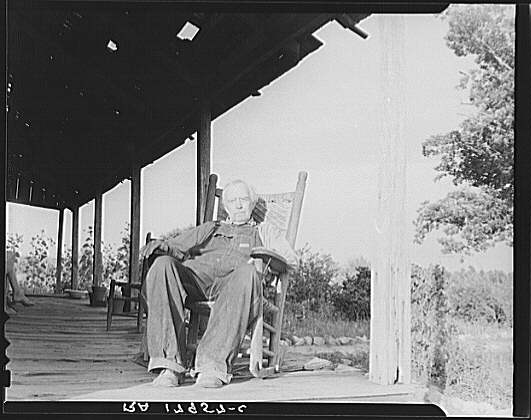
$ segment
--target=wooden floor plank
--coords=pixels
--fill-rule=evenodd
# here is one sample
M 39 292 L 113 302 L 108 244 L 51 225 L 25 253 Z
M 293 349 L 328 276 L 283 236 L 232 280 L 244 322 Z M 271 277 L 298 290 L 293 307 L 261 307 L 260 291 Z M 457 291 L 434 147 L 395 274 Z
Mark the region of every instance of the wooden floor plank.
M 8 400 L 59 400 L 103 389 L 124 388 L 148 382 L 153 379 L 153 375 L 148 373 L 145 368 L 134 363 L 131 358 L 139 351 L 140 335 L 136 330 L 136 318 L 128 317 L 114 317 L 111 331 L 106 331 L 106 308 L 92 308 L 84 301 L 55 297 L 33 297 L 34 307 L 17 307 L 17 313 L 6 322 L 6 338 L 10 344 L 6 350 L 9 361 L 6 368 L 11 371 L 11 384 L 6 393 Z

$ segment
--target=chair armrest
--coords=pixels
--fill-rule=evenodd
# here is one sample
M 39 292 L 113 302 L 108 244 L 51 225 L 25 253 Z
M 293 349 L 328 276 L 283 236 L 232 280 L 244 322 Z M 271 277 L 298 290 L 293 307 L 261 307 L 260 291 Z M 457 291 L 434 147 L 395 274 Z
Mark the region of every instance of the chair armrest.
M 256 247 L 251 250 L 251 257 L 261 259 L 269 268 L 273 273 L 278 274 L 287 272 L 288 265 L 287 261 L 284 257 L 272 250 L 266 248 L 260 247 Z

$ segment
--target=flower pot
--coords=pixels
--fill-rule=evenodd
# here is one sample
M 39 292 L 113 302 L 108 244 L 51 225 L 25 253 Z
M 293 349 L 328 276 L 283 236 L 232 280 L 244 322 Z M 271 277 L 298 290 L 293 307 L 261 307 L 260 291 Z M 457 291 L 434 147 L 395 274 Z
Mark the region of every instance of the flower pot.
M 90 303 L 91 306 L 106 306 L 107 302 L 106 303 L 106 298 L 107 288 L 104 286 L 92 286 L 92 293 L 89 293 L 89 297 L 91 298 Z
M 114 300 L 113 303 L 113 313 L 123 313 L 124 307 L 124 303 L 126 303 L 122 300 Z

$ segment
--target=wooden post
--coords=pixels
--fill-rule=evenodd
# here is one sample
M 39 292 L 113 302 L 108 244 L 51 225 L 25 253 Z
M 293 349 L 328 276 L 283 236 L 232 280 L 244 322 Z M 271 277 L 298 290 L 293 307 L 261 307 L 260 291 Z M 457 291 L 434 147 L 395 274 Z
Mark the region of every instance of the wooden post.
M 200 115 L 200 121 L 198 133 L 197 148 L 197 196 L 196 219 L 196 224 L 200 225 L 203 221 L 204 209 L 205 211 L 206 193 L 208 184 L 208 180 L 211 170 L 211 112 L 210 103 L 207 99 L 203 99 L 201 104 Z
M 383 44 L 381 68 L 382 94 L 381 98 L 383 109 L 380 117 L 383 130 L 380 136 L 378 191 L 375 225 L 376 235 L 376 254 L 371 262 L 371 312 L 369 380 L 380 384 L 409 383 L 411 366 L 410 285 L 410 264 L 407 250 L 410 240 L 407 236 L 406 228 L 408 224 L 405 211 L 406 193 L 407 146 L 403 133 L 403 126 L 405 117 L 404 106 L 403 68 L 405 23 L 403 17 L 389 16 L 381 21 L 379 31 Z
M 137 165 L 133 165 L 131 180 L 131 191 L 130 240 L 129 265 L 129 283 L 135 283 L 139 282 L 139 260 L 140 238 L 140 219 L 141 175 L 141 167 Z
M 79 255 L 78 257 L 79 249 L 79 208 L 76 204 L 72 212 L 72 239 L 71 272 L 71 289 L 77 290 L 79 286 L 78 271 L 78 267 Z
M 102 243 L 102 204 L 103 198 L 101 193 L 97 193 L 95 199 L 94 222 L 94 242 L 93 277 L 93 285 L 96 287 L 101 285 L 103 272 L 101 241 Z
M 56 278 L 55 293 L 57 294 L 61 292 L 62 263 L 63 228 L 64 220 L 64 208 L 59 209 L 58 235 L 57 246 L 57 253 L 56 274 Z

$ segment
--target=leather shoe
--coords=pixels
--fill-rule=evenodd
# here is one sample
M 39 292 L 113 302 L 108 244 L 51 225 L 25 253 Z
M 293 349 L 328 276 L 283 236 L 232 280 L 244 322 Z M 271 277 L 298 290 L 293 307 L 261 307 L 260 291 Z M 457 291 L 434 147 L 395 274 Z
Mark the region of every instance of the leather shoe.
M 204 388 L 219 388 L 223 385 L 222 381 L 218 378 L 212 375 L 205 375 L 201 373 L 200 373 L 196 381 L 196 384 Z

